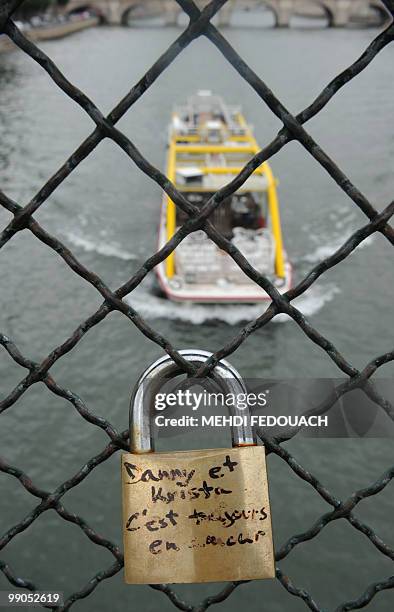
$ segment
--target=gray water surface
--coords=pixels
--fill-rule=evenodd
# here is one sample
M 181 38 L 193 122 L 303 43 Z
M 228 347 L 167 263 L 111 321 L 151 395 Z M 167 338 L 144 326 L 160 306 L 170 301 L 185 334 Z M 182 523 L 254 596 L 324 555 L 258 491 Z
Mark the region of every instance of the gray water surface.
M 154 252 L 161 194 L 159 188 L 141 173 L 115 144 L 106 140 L 62 184 L 35 215 L 42 225 L 61 239 L 89 269 L 95 270 L 112 289 L 118 287 Z M 20 52 L 0 55 L 0 188 L 24 206 L 94 127 L 89 117 L 53 84 L 41 68 Z M 11 240 L 1 252 L 1 331 L 12 338 L 25 356 L 39 362 L 103 302 L 99 294 L 71 271 L 57 255 L 25 231 Z M 394 140 L 393 130 L 393 48 L 386 48 L 365 72 L 348 84 L 308 126 L 309 132 L 380 211 L 392 200 Z M 296 303 L 318 330 L 330 339 L 357 369 L 393 347 L 392 311 L 394 288 L 389 245 L 381 235 L 372 238 L 341 264 L 328 272 Z M 303 28 L 280 31 L 247 27 L 225 30 L 230 41 L 294 114 L 305 108 L 337 73 L 359 56 L 377 32 L 369 30 L 326 30 Z M 187 48 L 118 124 L 152 163 L 164 168 L 166 129 L 172 107 L 198 88 L 212 89 L 231 103 L 241 104 L 262 146 L 274 137 L 281 124 L 208 40 L 199 39 Z M 85 422 L 69 404 L 38 383 L 1 417 L 0 446 L 4 459 L 26 471 L 38 486 L 51 491 L 102 450 L 108 441 L 103 431 Z M 292 142 L 271 161 L 278 179 L 285 244 L 293 264 L 296 282 L 320 259 L 330 254 L 356 229 L 367 223 L 365 216 L 300 145 Z M 58 384 L 80 395 L 92 411 L 109 419 L 118 430 L 127 428 L 129 392 L 141 370 L 162 352 L 122 315 L 115 313 L 87 334 L 73 351 L 55 364 L 51 371 Z M 178 28 L 97 29 L 41 45 L 73 83 L 85 91 L 106 114 L 179 34 Z M 392 574 L 391 562 L 344 520 L 329 524 L 316 538 L 295 548 L 281 565 L 298 587 L 308 589 L 320 606 L 331 610 L 344 601 L 358 597 L 370 583 Z M 109 552 L 93 545 L 79 529 L 50 511 L 41 516 L 28 530 L 14 538 L 2 556 L 22 578 L 33 580 L 43 590 L 78 591 L 96 572 L 113 564 Z M 230 340 L 247 321 L 262 313 L 262 306 L 188 306 L 172 304 L 153 295 L 151 276 L 128 298 L 131 305 L 178 348 L 196 347 L 214 351 Z M 244 376 L 290 378 L 334 377 L 340 374 L 334 363 L 291 321 L 282 319 L 251 335 L 230 359 Z M 297 437 L 286 447 L 340 499 L 378 479 L 393 460 L 391 440 L 311 440 Z M 330 507 L 280 459 L 271 455 L 268 461 L 276 548 L 311 526 Z M 114 456 L 62 499 L 66 508 L 83 516 L 102 535 L 121 544 L 119 455 Z M 74 609 L 95 612 L 133 610 L 146 612 L 174 610 L 165 596 L 146 587 L 125 586 L 120 575 L 101 584 L 90 597 L 75 604 Z M 305 611 L 303 602 L 289 595 L 277 581 L 242 585 L 217 609 L 231 612 L 243 607 L 253 612 Z M 19 521 L 38 503 L 10 476 L 2 475 L 0 526 L 2 533 Z M 354 512 L 392 546 L 393 488 L 389 486 L 378 496 L 363 501 Z M 0 352 L 1 396 L 7 395 L 26 373 L 4 351 Z M 175 586 L 176 592 L 194 603 L 218 590 L 219 585 Z M 389 612 L 394 608 L 394 595 L 388 590 L 376 596 L 369 610 Z M 211 446 L 226 443 L 207 431 L 205 440 L 173 440 L 174 447 Z M 9 212 L 0 209 L 1 228 L 10 220 Z M 392 364 L 381 369 L 383 376 L 392 377 Z M 0 576 L 0 589 L 10 588 L 5 578 Z

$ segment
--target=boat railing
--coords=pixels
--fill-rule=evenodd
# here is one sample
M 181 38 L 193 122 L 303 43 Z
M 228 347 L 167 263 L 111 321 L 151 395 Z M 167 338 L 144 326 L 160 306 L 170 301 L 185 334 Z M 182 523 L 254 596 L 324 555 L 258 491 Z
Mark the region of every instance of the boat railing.
M 197 124 L 190 125 L 184 122 L 183 122 L 178 125 L 172 125 L 171 130 L 173 135 L 180 138 L 183 136 L 199 136 L 200 131 Z M 231 126 L 227 126 L 228 133 L 230 137 L 242 137 L 244 138 L 248 136 L 248 132 L 245 128 L 238 126 L 235 125 Z
M 251 128 L 244 122 L 240 124 L 239 119 L 241 112 L 241 107 L 237 106 L 227 107 L 220 97 L 207 100 L 201 99 L 198 95 L 188 100 L 188 105 L 175 106 L 174 111 L 174 116 L 178 117 L 179 122 L 183 123 L 182 132 L 190 135 L 198 133 L 199 124 L 197 120 L 199 114 L 203 112 L 222 117 L 230 135 L 241 136 L 246 136 L 251 133 Z

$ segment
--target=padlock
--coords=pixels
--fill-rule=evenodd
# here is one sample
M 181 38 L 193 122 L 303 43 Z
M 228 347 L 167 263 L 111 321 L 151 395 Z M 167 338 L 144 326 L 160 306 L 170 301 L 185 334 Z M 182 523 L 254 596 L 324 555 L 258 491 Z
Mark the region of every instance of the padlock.
M 166 381 L 182 373 L 178 365 L 170 357 L 166 356 L 153 363 L 142 375 L 135 386 L 130 407 L 130 453 L 122 454 L 121 463 L 123 495 L 123 528 L 125 571 L 125 581 L 130 584 L 185 583 L 250 580 L 275 577 L 271 520 L 264 446 L 258 446 L 250 424 L 248 411 L 232 406 L 229 414 L 244 416 L 241 424 L 232 427 L 232 448 L 166 452 L 154 452 L 151 424 L 155 397 Z M 227 362 L 222 359 L 215 367 L 210 376 L 224 393 L 245 394 L 245 386 L 239 373 Z M 182 357 L 199 366 L 210 357 L 210 353 L 199 350 L 181 350 Z

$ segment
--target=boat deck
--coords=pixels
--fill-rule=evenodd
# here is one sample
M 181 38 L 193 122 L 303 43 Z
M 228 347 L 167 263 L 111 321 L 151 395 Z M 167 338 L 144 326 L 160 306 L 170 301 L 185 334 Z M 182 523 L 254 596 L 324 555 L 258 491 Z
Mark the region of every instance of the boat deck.
M 169 131 L 169 146 L 167 176 L 188 201 L 201 210 L 217 191 L 229 184 L 260 150 L 251 128 L 245 120 L 239 108 L 226 106 L 218 96 L 212 96 L 208 91 L 189 98 L 188 103 L 175 109 Z M 268 163 L 264 163 L 252 170 L 232 196 L 225 197 L 209 218 L 212 223 L 248 260 L 254 269 L 270 279 L 283 292 L 290 287 L 291 272 L 283 246 L 275 179 Z M 164 291 L 171 299 L 183 301 L 210 302 L 257 302 L 270 297 L 244 273 L 228 254 L 224 252 L 207 237 L 202 230 L 188 236 L 158 269 L 159 280 Z M 159 246 L 163 246 L 187 220 L 187 215 L 178 209 L 169 197 L 165 196 L 160 227 Z

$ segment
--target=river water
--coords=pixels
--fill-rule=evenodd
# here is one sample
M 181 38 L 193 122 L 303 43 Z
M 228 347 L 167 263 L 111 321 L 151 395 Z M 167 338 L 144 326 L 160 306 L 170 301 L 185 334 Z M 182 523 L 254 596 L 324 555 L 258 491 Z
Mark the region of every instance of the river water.
M 53 194 L 35 217 L 69 246 L 87 267 L 96 271 L 112 289 L 123 283 L 155 249 L 160 191 L 112 142 L 104 141 Z M 51 82 L 43 70 L 20 52 L 0 55 L 0 153 L 1 189 L 24 205 L 93 128 L 91 120 Z M 11 337 L 28 358 L 40 361 L 103 301 L 95 290 L 73 273 L 51 250 L 23 231 L 3 248 L 1 262 L 1 331 Z M 375 236 L 341 264 L 323 276 L 296 304 L 358 369 L 378 355 L 392 349 L 393 272 L 389 263 L 390 247 L 381 236 Z M 307 128 L 379 210 L 391 201 L 394 146 L 392 65 L 394 49 L 387 48 L 362 75 L 341 91 Z M 294 114 L 304 108 L 338 72 L 359 56 L 378 31 L 372 30 L 327 30 L 303 26 L 284 31 L 244 26 L 225 30 L 230 41 Z M 269 142 L 279 129 L 279 122 L 209 42 L 201 38 L 184 51 L 119 124 L 154 165 L 164 166 L 167 123 L 172 106 L 199 88 L 212 89 L 231 103 L 242 104 L 246 117 L 254 124 L 259 144 Z M 296 282 L 323 257 L 333 252 L 354 230 L 366 223 L 365 217 L 300 145 L 291 143 L 273 159 L 272 166 L 280 181 L 279 192 L 286 248 L 293 262 Z M 84 422 L 68 403 L 48 392 L 42 384 L 30 388 L 19 402 L 2 415 L 1 453 L 9 462 L 25 470 L 37 485 L 51 491 L 106 445 L 104 432 Z M 121 431 L 127 426 L 128 399 L 132 385 L 143 367 L 162 353 L 124 317 L 114 313 L 92 331 L 51 370 L 58 383 L 78 393 L 92 411 L 107 418 Z M 87 93 L 107 113 L 179 33 L 178 28 L 141 28 L 130 29 L 98 28 L 41 46 L 74 83 Z M 307 588 L 324 609 L 334 609 L 341 601 L 357 598 L 370 582 L 385 578 L 391 571 L 390 562 L 344 520 L 329 524 L 317 538 L 296 548 L 281 565 L 299 587 Z M 76 526 L 66 523 L 51 510 L 13 540 L 3 555 L 18 575 L 35 581 L 43 589 L 78 590 L 99 570 L 113 563 L 109 551 L 93 546 Z M 212 351 L 224 345 L 245 323 L 262 312 L 259 306 L 178 306 L 153 295 L 151 276 L 129 298 L 130 304 L 178 348 L 197 347 Z M 230 359 L 246 377 L 306 378 L 338 376 L 339 372 L 324 352 L 312 344 L 293 322 L 281 319 L 252 335 Z M 391 440 L 310 440 L 297 437 L 286 447 L 340 499 L 376 480 L 392 462 Z M 277 457 L 268 457 L 276 548 L 314 523 L 329 507 Z M 119 455 L 101 466 L 63 499 L 66 508 L 81 514 L 102 534 L 120 544 L 120 506 Z M 75 605 L 75 610 L 101 611 L 133 609 L 145 612 L 174 609 L 166 597 L 145 587 L 126 587 L 120 574 L 100 585 L 91 597 Z M 252 612 L 303 611 L 306 605 L 289 595 L 277 581 L 240 586 L 218 610 L 235 611 L 242 605 Z M 393 490 L 389 488 L 359 505 L 355 513 L 393 547 L 392 516 Z M 38 503 L 11 476 L 1 476 L 1 531 L 7 530 Z M 3 351 L 0 355 L 1 395 L 6 395 L 25 374 Z M 218 584 L 174 587 L 181 596 L 195 602 L 219 589 Z M 375 598 L 369 609 L 380 612 L 393 610 L 394 596 L 388 590 Z M 178 447 L 219 444 L 211 433 L 206 440 L 174 440 Z M 11 215 L 0 209 L 2 228 Z M 392 377 L 392 366 L 384 366 L 382 375 Z M 0 578 L 1 589 L 9 588 L 6 579 Z

